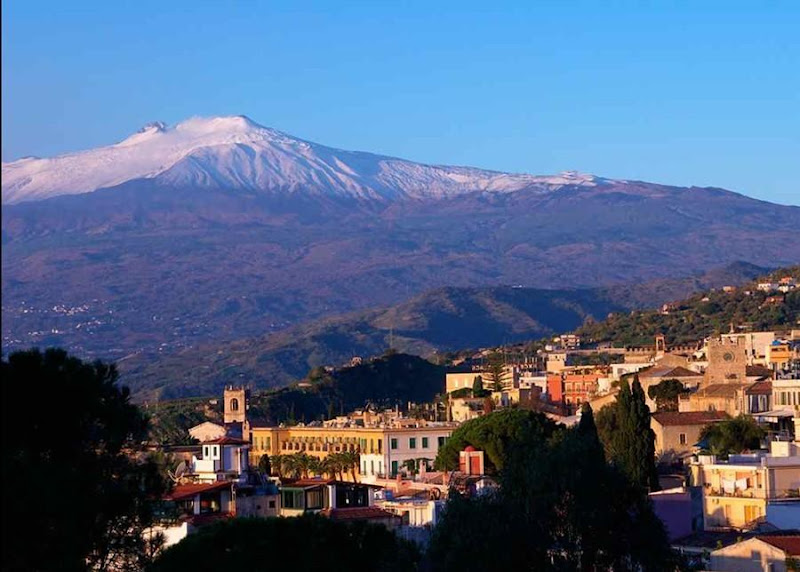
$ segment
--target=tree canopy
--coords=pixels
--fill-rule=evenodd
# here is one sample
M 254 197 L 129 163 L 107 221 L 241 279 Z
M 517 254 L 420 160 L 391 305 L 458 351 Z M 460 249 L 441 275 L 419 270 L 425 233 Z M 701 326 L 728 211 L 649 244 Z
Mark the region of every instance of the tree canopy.
M 648 388 L 648 396 L 656 402 L 656 407 L 658 412 L 667 411 L 678 412 L 679 400 L 680 395 L 689 392 L 678 379 L 666 379 Z
M 398 538 L 384 526 L 358 522 L 350 524 L 338 523 L 321 516 L 309 514 L 290 518 L 250 519 L 240 518 L 206 527 L 166 550 L 148 570 L 152 572 L 232 570 L 258 570 L 273 569 L 279 561 L 292 570 L 347 570 L 355 572 L 372 572 L 407 571 L 415 569 L 419 554 L 414 546 Z
M 650 426 L 650 414 L 638 376 L 634 376 L 633 383 L 629 385 L 627 379 L 623 379 L 615 402 L 601 409 L 597 417 L 597 428 L 609 460 L 634 483 L 646 489 L 659 490 L 658 477 L 655 462 L 655 435 Z
M 501 471 L 510 449 L 514 448 L 535 447 L 548 439 L 555 432 L 556 424 L 543 414 L 531 411 L 518 409 L 502 409 L 466 422 L 457 428 L 439 451 L 435 463 L 440 470 L 453 470 L 458 468 L 459 452 L 469 444 L 485 452 L 486 471 Z
M 432 569 L 473 571 L 484 570 L 675 570 L 675 564 L 663 526 L 655 515 L 643 489 L 630 483 L 624 474 L 606 462 L 602 445 L 597 434 L 591 409 L 585 405 L 579 426 L 569 429 L 557 429 L 545 438 L 541 433 L 534 439 L 536 446 L 507 448 L 499 478 L 501 486 L 494 492 L 478 497 L 464 498 L 452 493 L 440 522 L 434 530 L 428 555 Z
M 117 373 L 114 367 L 98 362 L 90 364 L 69 356 L 63 350 L 49 349 L 43 353 L 35 350 L 14 353 L 1 363 L 3 399 L 3 449 L 6 457 L 3 467 L 4 570 L 80 570 L 137 569 L 143 566 L 155 547 L 148 544 L 142 532 L 152 521 L 150 498 L 164 492 L 167 485 L 153 462 L 137 462 L 133 455 L 147 435 L 147 421 L 137 407 L 130 403 L 128 389 L 117 385 Z
M 765 435 L 764 430 L 749 416 L 740 415 L 738 417 L 707 425 L 702 429 L 700 440 L 707 442 L 707 450 L 716 455 L 726 456 L 760 448 L 760 444 Z

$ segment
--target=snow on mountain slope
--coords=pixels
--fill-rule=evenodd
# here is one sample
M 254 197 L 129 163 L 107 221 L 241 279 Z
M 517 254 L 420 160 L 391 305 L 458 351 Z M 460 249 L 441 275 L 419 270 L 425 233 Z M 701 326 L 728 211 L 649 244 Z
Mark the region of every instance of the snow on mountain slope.
M 595 186 L 605 180 L 569 171 L 552 177 L 502 173 L 466 167 L 433 166 L 362 152 L 344 151 L 301 140 L 260 125 L 243 116 L 192 118 L 169 128 L 162 123 L 152 123 L 115 145 L 48 158 L 27 158 L 2 164 L 2 204 L 9 204 L 46 199 L 54 196 L 86 193 L 139 179 L 152 179 L 165 186 L 195 188 L 243 189 L 264 192 L 300 192 L 373 199 L 440 198 L 473 191 L 508 192 L 529 188 L 545 192 L 567 185 Z

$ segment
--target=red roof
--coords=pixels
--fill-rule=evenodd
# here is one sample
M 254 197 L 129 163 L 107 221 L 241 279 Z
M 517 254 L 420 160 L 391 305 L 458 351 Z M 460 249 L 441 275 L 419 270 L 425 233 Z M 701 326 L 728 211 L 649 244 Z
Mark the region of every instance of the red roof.
M 367 520 L 376 519 L 401 518 L 395 514 L 377 507 L 356 507 L 354 508 L 326 509 L 320 512 L 333 520 L 341 521 L 344 520 Z
M 761 394 L 772 395 L 772 381 L 759 381 L 747 388 L 746 393 L 752 395 Z
M 333 479 L 311 478 L 307 478 L 303 479 L 281 479 L 281 485 L 287 487 L 311 487 L 315 486 L 335 484 L 339 482 Z
M 789 556 L 795 557 L 800 555 L 800 535 L 788 535 L 782 536 L 765 535 L 755 537 L 763 541 L 784 551 Z
M 191 498 L 198 494 L 212 492 L 219 490 L 230 489 L 234 483 L 227 481 L 222 481 L 213 483 L 196 483 L 180 485 L 175 486 L 173 490 L 164 497 L 164 500 L 186 500 Z
M 653 419 L 663 426 L 703 425 L 728 419 L 729 417 L 725 412 L 719 411 L 698 411 L 694 412 L 659 412 L 652 415 Z
M 210 444 L 233 445 L 240 445 L 249 444 L 249 441 L 244 440 L 227 436 L 223 436 L 215 439 L 201 442 L 204 444 Z

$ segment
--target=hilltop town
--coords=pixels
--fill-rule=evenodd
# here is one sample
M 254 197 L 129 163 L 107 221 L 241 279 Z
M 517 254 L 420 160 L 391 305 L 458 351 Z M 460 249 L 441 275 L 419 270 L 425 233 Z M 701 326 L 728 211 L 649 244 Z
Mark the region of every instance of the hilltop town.
M 764 568 L 797 559 L 800 540 L 800 325 L 798 268 L 791 268 L 738 287 L 722 287 L 650 310 L 636 310 L 589 322 L 574 331 L 514 345 L 451 352 L 431 361 L 389 349 L 378 357 L 355 356 L 347 363 L 313 368 L 306 377 L 285 388 L 263 392 L 243 385 L 228 385 L 216 396 L 133 405 L 117 384 L 117 371 L 98 362 L 90 367 L 58 350 L 18 352 L 2 363 L 11 381 L 5 391 L 24 391 L 23 378 L 54 379 L 51 373 L 31 373 L 44 362 L 44 372 L 75 371 L 102 379 L 107 392 L 122 392 L 115 418 L 142 418 L 107 443 L 116 443 L 118 457 L 108 469 L 125 481 L 141 473 L 150 485 L 131 494 L 143 511 L 125 535 L 141 543 L 124 550 L 108 545 L 112 568 L 170 566 L 192 556 L 192 550 L 225 534 L 260 535 L 260 527 L 332 526 L 331 535 L 347 530 L 380 530 L 387 547 L 382 555 L 395 565 L 443 568 L 448 561 L 480 562 L 486 552 L 471 553 L 471 539 L 485 514 L 504 514 L 518 523 L 502 537 L 538 527 L 541 552 L 510 551 L 507 565 L 537 561 L 561 569 L 606 559 L 611 570 L 626 561 L 641 569 L 734 570 L 741 558 L 757 552 Z M 68 390 L 80 376 L 72 375 L 47 393 L 64 397 L 42 402 L 49 413 L 33 427 L 35 436 L 67 423 L 64 413 L 84 406 L 74 399 L 88 390 Z M 44 465 L 34 464 L 6 474 L 21 484 Z M 623 544 L 602 534 L 612 530 L 626 539 Z M 596 507 L 597 498 L 612 495 L 609 505 Z
M 227 386 L 221 396 L 184 402 L 184 412 L 194 410 L 193 425 L 177 429 L 149 447 L 170 454 L 173 489 L 164 497 L 180 515 L 169 525 L 156 525 L 170 546 L 219 519 L 320 514 L 334 521 L 379 523 L 425 550 L 453 495 L 474 499 L 493 494 L 503 485 L 498 468 L 504 461 L 476 428 L 505 413 L 536 415 L 557 427 L 580 427 L 583 414 L 593 415 L 607 456 L 614 461 L 615 409 L 639 388 L 651 440 L 650 463 L 657 474 L 647 485 L 651 507 L 663 524 L 673 551 L 707 570 L 724 570 L 748 551 L 762 549 L 766 563 L 796 559 L 800 525 L 800 325 L 796 314 L 784 327 L 754 331 L 752 323 L 731 323 L 728 331 L 688 341 L 684 335 L 655 334 L 648 344 L 618 347 L 599 336 L 622 317 L 534 343 L 452 354 L 445 365 L 431 367 L 422 375 L 440 386 L 428 402 L 379 399 L 345 411 L 304 404 L 299 395 L 339 395 L 341 408 L 366 371 L 383 377 L 399 364 L 414 371 L 414 358 L 390 352 L 380 358 L 355 358 L 344 368 L 319 368 L 294 387 L 264 396 L 242 386 Z M 739 289 L 725 288 L 649 312 L 629 315 L 629 321 L 642 323 L 642 315 L 664 319 L 692 313 L 697 304 L 720 306 L 719 299 L 736 296 L 755 299 L 757 309 L 792 303 L 799 290 L 794 277 L 787 275 Z M 156 423 L 165 423 L 172 413 L 158 415 L 159 404 L 153 407 Z

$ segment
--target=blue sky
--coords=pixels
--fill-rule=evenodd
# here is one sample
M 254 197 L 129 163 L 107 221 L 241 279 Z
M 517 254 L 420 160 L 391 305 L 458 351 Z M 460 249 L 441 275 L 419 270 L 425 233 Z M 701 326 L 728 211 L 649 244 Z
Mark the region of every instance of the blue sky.
M 2 3 L 2 148 L 4 161 L 27 155 L 45 156 L 116 142 L 153 119 L 174 123 L 194 115 L 246 114 L 258 122 L 303 138 L 343 148 L 373 151 L 429 163 L 473 165 L 492 169 L 543 174 L 569 170 L 674 184 L 724 187 L 773 202 L 800 205 L 800 2 L 675 1 L 671 2 L 300 2 L 39 2 L 32 0 L 7 0 Z

